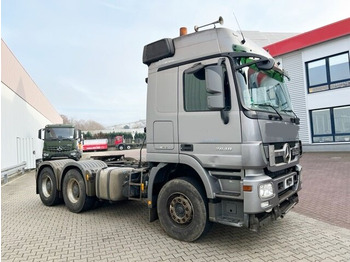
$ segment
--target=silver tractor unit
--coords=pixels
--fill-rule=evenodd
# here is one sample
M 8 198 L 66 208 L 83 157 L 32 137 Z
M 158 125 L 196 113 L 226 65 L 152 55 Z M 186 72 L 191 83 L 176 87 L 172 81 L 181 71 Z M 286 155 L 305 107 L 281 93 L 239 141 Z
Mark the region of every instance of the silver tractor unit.
M 149 208 L 150 221 L 158 220 L 169 236 L 184 241 L 194 241 L 206 233 L 213 222 L 238 227 L 246 227 L 257 232 L 262 225 L 283 216 L 298 203 L 298 192 L 301 188 L 301 167 L 299 163 L 302 152 L 302 147 L 298 137 L 299 119 L 294 113 L 286 83 L 288 78 L 283 70 L 279 69 L 274 60 L 265 50 L 231 30 L 215 27 L 201 31 L 196 27 L 195 33 L 183 34 L 175 39 L 165 38 L 144 46 L 143 63 L 148 66 L 147 123 L 147 162 L 110 167 L 104 162 L 96 160 L 76 161 L 72 160 L 50 161 L 43 162 L 37 169 L 37 190 L 43 203 L 50 206 L 58 203 L 61 197 L 71 212 L 79 212 L 86 210 L 97 200 L 117 201 L 124 199 L 145 200 Z M 222 23 L 221 17 L 217 22 Z

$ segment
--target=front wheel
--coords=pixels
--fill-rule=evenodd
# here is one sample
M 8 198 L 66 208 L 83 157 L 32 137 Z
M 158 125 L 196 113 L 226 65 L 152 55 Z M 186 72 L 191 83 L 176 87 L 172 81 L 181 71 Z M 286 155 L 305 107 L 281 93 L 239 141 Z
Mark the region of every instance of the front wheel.
M 79 171 L 75 169 L 70 169 L 67 173 L 65 177 L 64 176 L 62 191 L 63 189 L 63 198 L 66 206 L 71 212 L 78 213 L 90 209 L 94 204 L 94 199 L 86 195 L 85 183 L 83 178 Z
M 44 167 L 40 172 L 38 180 L 38 191 L 42 202 L 47 206 L 52 206 L 57 204 L 60 202 L 59 193 L 57 189 L 57 185 L 56 178 L 51 168 L 47 167 Z
M 164 185 L 159 194 L 157 204 L 157 209 L 158 215 L 162 228 L 166 231 L 168 235 L 178 240 L 191 242 L 196 240 L 206 233 L 209 229 L 211 224 L 208 219 L 207 199 L 203 190 L 196 180 L 185 177 L 183 178 L 175 179 L 170 181 Z

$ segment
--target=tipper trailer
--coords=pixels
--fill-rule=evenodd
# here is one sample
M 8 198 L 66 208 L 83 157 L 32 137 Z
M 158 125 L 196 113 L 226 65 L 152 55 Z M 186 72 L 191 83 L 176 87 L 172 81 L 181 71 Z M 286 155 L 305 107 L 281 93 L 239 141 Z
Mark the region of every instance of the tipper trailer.
M 108 150 L 108 139 L 85 139 L 87 140 L 83 140 L 82 145 L 83 143 L 83 150 L 84 152 L 89 151 L 95 151 L 100 150 L 100 151 L 104 150 Z
M 180 37 L 163 39 L 144 46 L 143 63 L 148 66 L 147 123 L 147 162 L 108 168 L 105 162 L 97 160 L 74 161 L 70 160 L 48 161 L 39 164 L 36 176 L 37 192 L 44 204 L 50 206 L 58 203 L 62 197 L 70 212 L 78 212 L 89 209 L 96 200 L 118 201 L 123 199 L 146 200 L 151 222 L 159 218 L 162 228 L 173 238 L 185 241 L 194 241 L 207 232 L 213 222 L 238 227 L 246 227 L 257 232 L 262 225 L 283 216 L 298 203 L 298 192 L 301 188 L 301 167 L 298 162 L 302 154 L 302 145 L 298 138 L 299 120 L 293 111 L 286 83 L 286 73 L 278 68 L 273 59 L 267 52 L 229 29 L 215 28 L 199 31 L 190 34 L 182 33 Z

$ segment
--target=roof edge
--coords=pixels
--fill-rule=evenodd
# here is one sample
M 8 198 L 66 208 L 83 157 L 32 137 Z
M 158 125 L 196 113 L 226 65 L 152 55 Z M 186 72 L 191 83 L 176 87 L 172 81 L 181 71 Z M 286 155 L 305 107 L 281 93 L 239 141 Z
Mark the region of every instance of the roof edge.
M 350 34 L 350 18 L 347 18 L 328 25 L 312 30 L 298 35 L 264 47 L 264 49 L 268 51 L 272 56 L 276 56 L 288 53 L 304 48 L 320 43 L 337 38 Z

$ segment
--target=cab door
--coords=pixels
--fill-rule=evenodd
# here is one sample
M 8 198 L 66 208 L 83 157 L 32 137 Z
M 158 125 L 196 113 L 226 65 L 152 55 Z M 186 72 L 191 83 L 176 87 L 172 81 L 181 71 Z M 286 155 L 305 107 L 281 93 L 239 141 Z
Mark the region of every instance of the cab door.
M 241 146 L 241 134 L 239 112 L 231 67 L 228 58 L 216 58 L 184 65 L 179 67 L 179 95 L 178 128 L 180 163 L 181 161 L 181 155 L 190 157 L 200 162 L 202 166 L 209 168 L 222 168 L 227 169 L 240 164 Z

